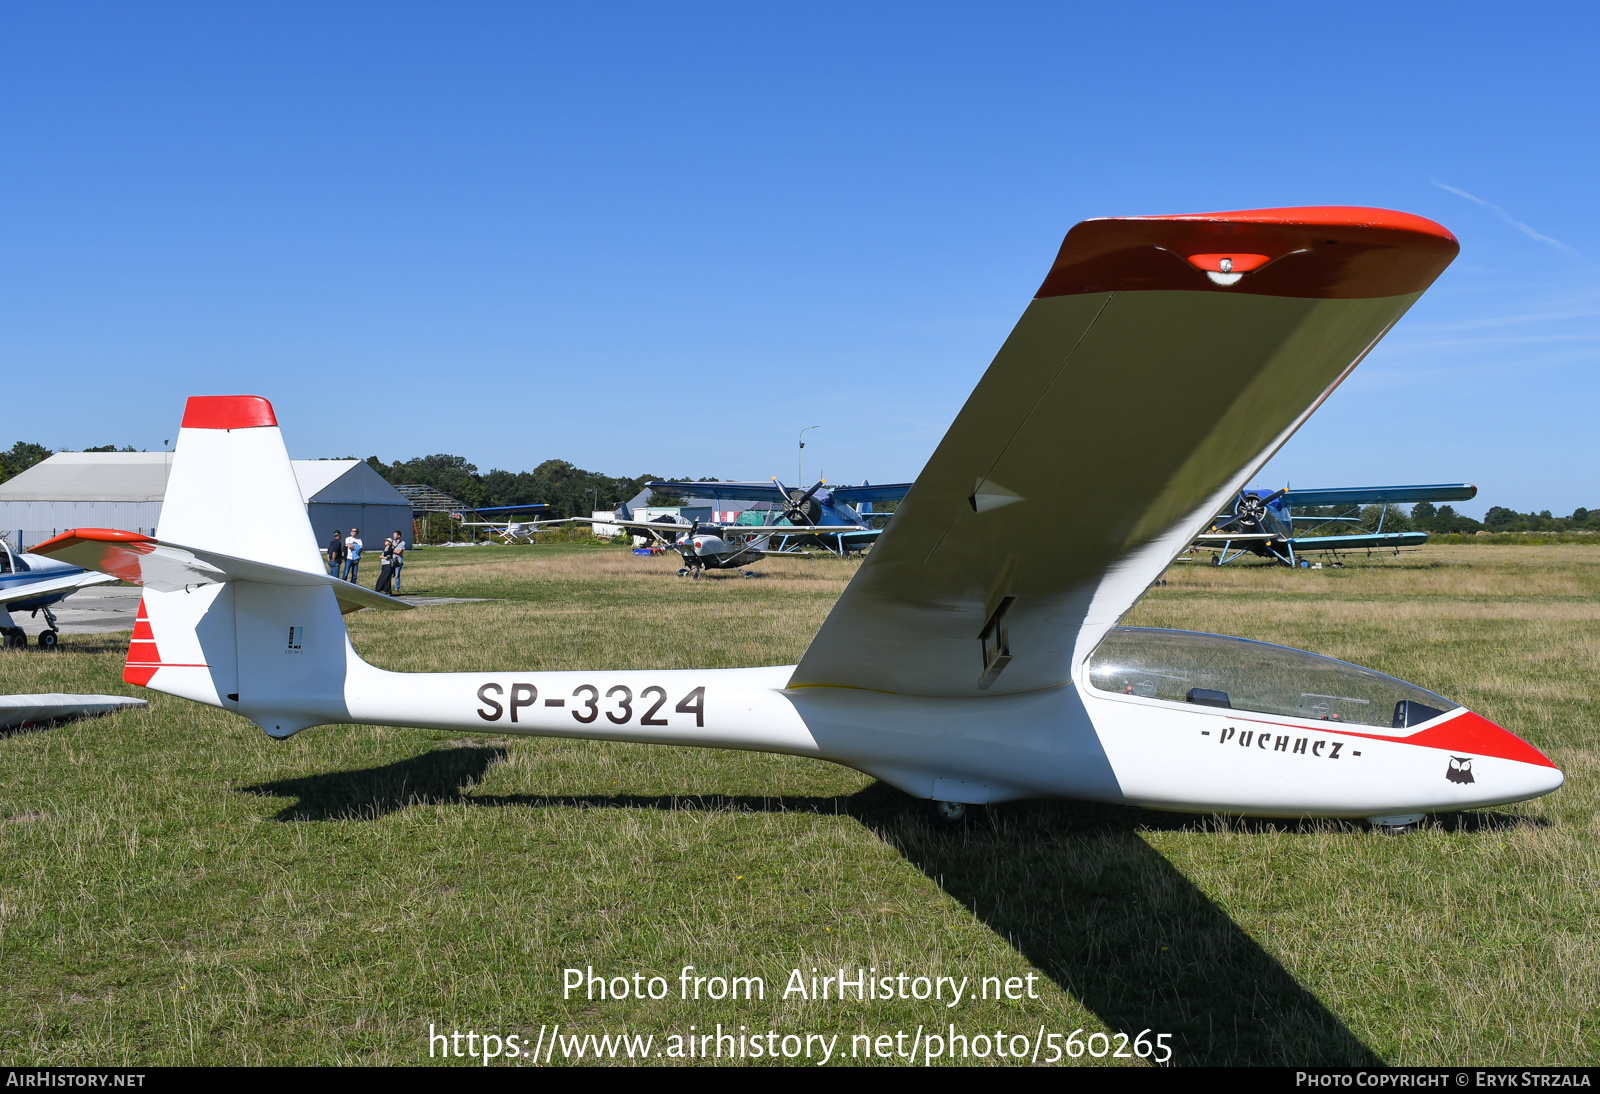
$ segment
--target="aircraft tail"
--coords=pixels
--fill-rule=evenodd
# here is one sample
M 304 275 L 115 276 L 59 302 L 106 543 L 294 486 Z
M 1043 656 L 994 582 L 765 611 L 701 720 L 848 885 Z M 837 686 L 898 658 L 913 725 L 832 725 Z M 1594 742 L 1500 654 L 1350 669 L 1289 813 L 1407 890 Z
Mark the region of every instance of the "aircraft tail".
M 341 719 L 349 645 L 333 583 L 327 575 L 271 404 L 258 396 L 213 396 L 188 399 L 174 454 L 158 532 L 162 544 L 179 544 L 226 567 L 230 561 L 262 564 L 260 574 L 223 571 L 211 584 L 141 581 L 145 588 L 124 678 L 130 682 L 243 713 L 274 737 L 286 736 L 308 726 Z

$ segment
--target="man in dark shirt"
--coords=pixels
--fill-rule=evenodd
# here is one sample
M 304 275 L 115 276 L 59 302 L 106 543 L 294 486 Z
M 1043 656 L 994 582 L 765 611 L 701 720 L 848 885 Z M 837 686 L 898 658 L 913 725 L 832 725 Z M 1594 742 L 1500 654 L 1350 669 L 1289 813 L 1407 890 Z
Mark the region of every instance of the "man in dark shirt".
M 330 574 L 336 577 L 340 575 L 341 566 L 344 559 L 344 544 L 342 533 L 336 528 L 327 547 L 328 565 Z

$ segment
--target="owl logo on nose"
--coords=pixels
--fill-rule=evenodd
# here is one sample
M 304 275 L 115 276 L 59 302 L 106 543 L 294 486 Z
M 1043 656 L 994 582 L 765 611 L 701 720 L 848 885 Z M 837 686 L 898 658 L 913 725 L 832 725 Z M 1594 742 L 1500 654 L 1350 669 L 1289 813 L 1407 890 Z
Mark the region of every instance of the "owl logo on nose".
M 1452 782 L 1462 784 L 1468 784 L 1476 782 L 1472 770 L 1472 759 L 1468 757 L 1461 757 L 1451 756 L 1445 777 Z

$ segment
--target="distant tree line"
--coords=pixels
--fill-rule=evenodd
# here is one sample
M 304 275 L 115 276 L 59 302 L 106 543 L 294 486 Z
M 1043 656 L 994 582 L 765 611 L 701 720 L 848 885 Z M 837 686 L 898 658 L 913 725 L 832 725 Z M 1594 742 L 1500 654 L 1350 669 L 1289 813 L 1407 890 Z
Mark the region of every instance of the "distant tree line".
M 650 473 L 632 477 L 620 477 L 583 469 L 563 460 L 547 460 L 531 471 L 514 472 L 498 469 L 483 473 L 463 456 L 438 454 L 385 464 L 375 456 L 365 461 L 390 483 L 397 485 L 428 485 L 457 499 L 472 508 L 548 503 L 550 518 L 587 517 L 595 510 L 610 511 L 638 494 L 648 482 L 661 477 Z M 652 499 L 664 504 L 672 504 L 672 499 Z
M 1440 534 L 1473 534 L 1480 531 L 1497 532 L 1541 532 L 1600 531 L 1600 511 L 1578 507 L 1568 516 L 1556 517 L 1548 510 L 1524 513 L 1500 506 L 1491 507 L 1481 522 L 1457 513 L 1450 504 L 1436 506 L 1429 502 L 1419 502 L 1408 513 L 1398 505 L 1381 506 L 1374 504 L 1363 507 L 1352 522 L 1326 523 L 1314 530 L 1307 528 L 1304 534 L 1347 534 L 1359 531 L 1376 532 L 1382 517 L 1382 531 L 1421 531 Z M 1353 515 L 1349 507 L 1327 506 L 1307 506 L 1293 508 L 1294 517 L 1340 517 Z

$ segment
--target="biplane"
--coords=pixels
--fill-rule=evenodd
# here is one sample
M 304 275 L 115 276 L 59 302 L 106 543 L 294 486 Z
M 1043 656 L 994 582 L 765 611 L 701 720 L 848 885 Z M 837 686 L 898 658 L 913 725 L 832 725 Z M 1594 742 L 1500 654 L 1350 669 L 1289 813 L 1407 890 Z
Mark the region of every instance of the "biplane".
M 1308 554 L 1365 550 L 1415 547 L 1427 543 L 1426 531 L 1383 531 L 1390 505 L 1423 502 L 1470 500 L 1476 496 L 1477 486 L 1464 483 L 1403 486 L 1312 489 L 1241 489 L 1230 510 L 1219 515 L 1208 530 L 1195 537 L 1195 546 L 1216 548 L 1215 564 L 1220 566 L 1249 554 L 1294 567 Z M 1379 506 L 1376 527 L 1370 531 L 1352 532 L 1326 531 L 1331 525 L 1361 525 L 1363 506 Z M 1341 512 L 1295 516 L 1293 509 L 1314 507 L 1337 510 Z M 1310 535 L 1296 529 L 1296 524 L 1311 527 Z

